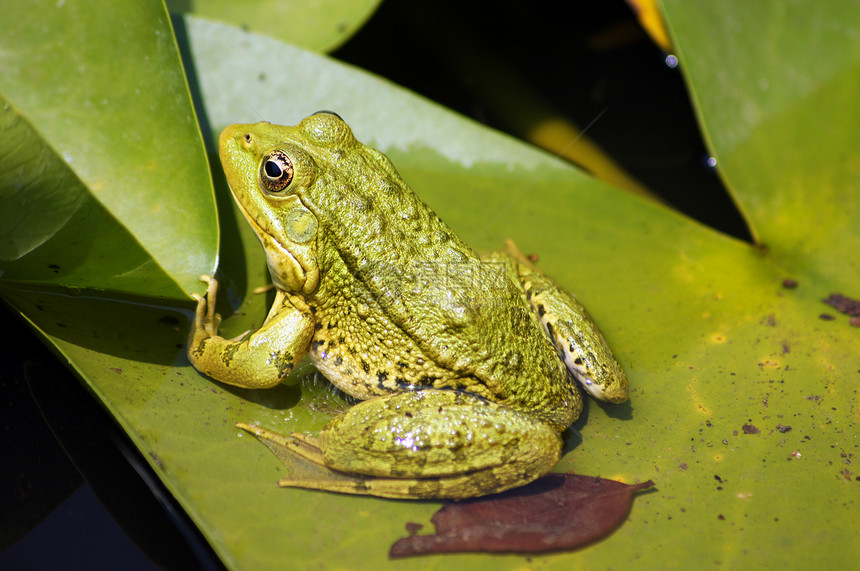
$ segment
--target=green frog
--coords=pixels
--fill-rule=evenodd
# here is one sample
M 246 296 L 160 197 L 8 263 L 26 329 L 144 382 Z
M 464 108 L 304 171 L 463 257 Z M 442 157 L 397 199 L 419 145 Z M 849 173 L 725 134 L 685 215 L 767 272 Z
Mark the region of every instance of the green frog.
M 410 189 L 384 154 L 359 142 L 348 125 L 335 113 L 320 111 L 293 127 L 263 123 L 228 126 L 220 136 L 220 157 L 233 197 L 263 246 L 276 295 L 264 324 L 251 334 L 228 340 L 218 335 L 220 318 L 214 310 L 218 282 L 206 275 L 207 296 L 196 296 L 198 303 L 187 352 L 193 367 L 217 381 L 247 388 L 269 388 L 282 383 L 305 355 L 332 384 L 361 401 L 330 421 L 319 435 L 281 434 L 243 423 L 237 425 L 255 434 L 284 460 L 312 467 L 282 480 L 279 485 L 399 498 L 467 498 L 498 492 L 525 484 L 549 472 L 562 455 L 562 433 L 578 416 L 583 406 L 577 382 L 593 397 L 618 404 L 627 400 L 627 377 L 595 324 L 578 301 L 541 272 L 509 241 L 503 251 L 481 256 L 468 246 Z

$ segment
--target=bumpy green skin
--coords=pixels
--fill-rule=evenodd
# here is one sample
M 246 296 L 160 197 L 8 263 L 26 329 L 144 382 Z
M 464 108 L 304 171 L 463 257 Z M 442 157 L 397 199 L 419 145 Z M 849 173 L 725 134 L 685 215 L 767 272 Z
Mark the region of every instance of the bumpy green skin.
M 627 377 L 581 304 L 533 267 L 509 242 L 506 252 L 480 257 L 442 222 L 403 181 L 385 156 L 357 141 L 348 126 L 334 113 L 315 113 L 293 128 L 265 123 L 229 126 L 220 137 L 220 155 L 234 198 L 261 241 L 278 294 L 265 324 L 245 339 L 227 340 L 217 336 L 219 319 L 213 310 L 217 284 L 210 277 L 207 298 L 199 298 L 197 316 L 189 344 L 189 358 L 196 368 L 219 381 L 244 387 L 269 387 L 280 383 L 304 354 L 335 386 L 364 401 L 332 421 L 318 438 L 298 435 L 285 437 L 243 424 L 267 442 L 322 466 L 330 477 L 281 481 L 286 485 L 405 498 L 463 498 L 496 492 L 524 484 L 548 472 L 561 455 L 560 433 L 576 419 L 583 405 L 575 378 L 594 396 L 617 403 L 627 399 Z

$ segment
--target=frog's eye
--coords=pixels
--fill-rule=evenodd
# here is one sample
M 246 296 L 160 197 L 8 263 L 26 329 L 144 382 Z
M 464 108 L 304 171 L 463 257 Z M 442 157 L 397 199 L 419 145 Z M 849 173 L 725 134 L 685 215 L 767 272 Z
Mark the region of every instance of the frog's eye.
M 282 191 L 289 186 L 293 178 L 294 172 L 293 163 L 284 151 L 273 151 L 264 158 L 260 168 L 260 177 L 261 185 L 265 191 L 272 193 L 277 193 Z

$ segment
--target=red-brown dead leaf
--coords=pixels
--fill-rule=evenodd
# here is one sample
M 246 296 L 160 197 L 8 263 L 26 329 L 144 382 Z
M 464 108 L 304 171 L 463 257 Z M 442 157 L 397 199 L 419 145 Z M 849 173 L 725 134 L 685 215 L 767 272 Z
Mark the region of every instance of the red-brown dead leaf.
M 623 522 L 630 508 L 634 492 L 654 486 L 652 481 L 631 485 L 600 478 L 567 473 L 548 475 L 526 486 L 503 493 L 445 505 L 431 518 L 436 530 L 436 535 L 414 535 L 400 539 L 392 545 L 389 558 L 438 553 L 465 552 L 501 552 L 532 553 L 572 549 L 606 536 Z

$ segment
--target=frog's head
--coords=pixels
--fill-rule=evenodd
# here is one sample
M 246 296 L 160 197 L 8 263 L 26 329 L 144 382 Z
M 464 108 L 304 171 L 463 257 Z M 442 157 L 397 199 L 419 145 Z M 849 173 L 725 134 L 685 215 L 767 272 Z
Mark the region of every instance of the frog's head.
M 320 276 L 318 247 L 319 219 L 303 200 L 303 195 L 321 174 L 318 164 L 357 144 L 349 127 L 336 115 L 326 111 L 308 117 L 295 127 L 273 125 L 267 122 L 231 125 L 224 129 L 219 139 L 219 153 L 228 184 L 235 200 L 263 245 L 273 282 L 280 290 L 309 294 L 317 288 Z
M 403 218 L 405 212 L 418 212 L 419 199 L 408 189 L 389 160 L 381 153 L 357 141 L 348 125 L 333 112 L 320 112 L 306 118 L 296 126 L 279 126 L 264 122 L 250 125 L 237 124 L 226 127 L 220 136 L 219 151 L 225 174 L 234 198 L 264 247 L 273 283 L 280 289 L 307 295 L 316 290 L 335 249 L 351 250 L 352 258 L 377 263 L 378 259 L 355 252 L 370 243 L 379 244 L 386 235 L 384 230 Z M 388 232 L 394 241 L 399 232 Z

